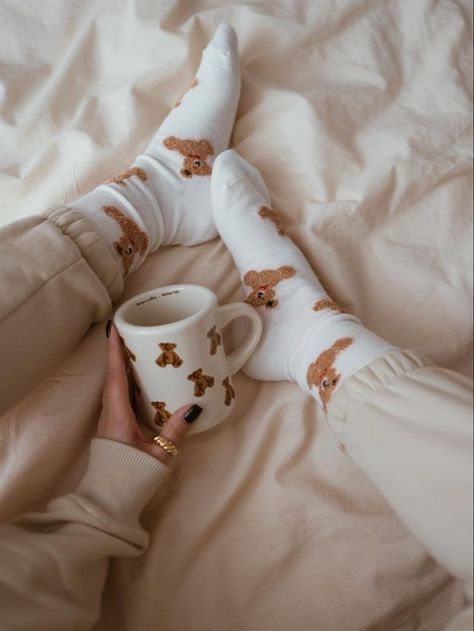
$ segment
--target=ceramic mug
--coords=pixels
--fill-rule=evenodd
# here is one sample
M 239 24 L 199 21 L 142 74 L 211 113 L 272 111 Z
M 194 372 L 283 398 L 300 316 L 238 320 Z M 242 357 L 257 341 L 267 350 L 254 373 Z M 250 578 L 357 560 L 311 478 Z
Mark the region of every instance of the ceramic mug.
M 114 317 L 114 322 L 123 340 L 133 378 L 140 420 L 158 434 L 172 412 L 182 405 L 196 403 L 203 408 L 203 412 L 188 433 L 197 433 L 208 429 L 228 418 L 234 407 L 236 394 L 231 378 L 247 360 L 258 343 L 262 332 L 262 323 L 259 315 L 252 307 L 244 303 L 235 303 L 219 306 L 215 293 L 203 286 L 184 284 L 177 284 L 154 289 L 133 297 L 120 306 Z M 227 356 L 223 348 L 222 329 L 233 320 L 240 317 L 248 318 L 251 326 L 245 340 Z

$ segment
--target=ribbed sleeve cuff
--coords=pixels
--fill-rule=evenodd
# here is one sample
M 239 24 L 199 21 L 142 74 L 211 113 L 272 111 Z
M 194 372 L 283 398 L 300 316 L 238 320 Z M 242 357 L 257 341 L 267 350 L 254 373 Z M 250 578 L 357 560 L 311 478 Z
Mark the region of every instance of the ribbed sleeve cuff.
M 100 507 L 113 518 L 126 523 L 135 523 L 141 511 L 151 498 L 168 471 L 168 467 L 152 456 L 140 450 L 120 442 L 103 438 L 92 439 L 89 464 L 85 474 L 76 492 Z

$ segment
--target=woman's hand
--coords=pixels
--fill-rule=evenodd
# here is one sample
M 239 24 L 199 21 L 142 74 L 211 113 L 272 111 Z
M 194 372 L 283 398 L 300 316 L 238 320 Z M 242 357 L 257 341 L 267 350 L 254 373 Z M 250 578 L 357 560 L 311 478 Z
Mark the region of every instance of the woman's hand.
M 173 457 L 157 444 L 146 439 L 137 421 L 129 399 L 129 387 L 124 356 L 120 337 L 115 327 L 108 325 L 107 331 L 111 330 L 108 339 L 108 360 L 107 375 L 102 398 L 103 406 L 97 429 L 97 436 L 125 443 L 150 454 L 166 465 L 171 465 Z M 195 420 L 202 410 L 199 406 L 186 405 L 181 407 L 169 418 L 160 434 L 172 442 L 178 447 L 184 436 L 190 427 L 190 423 Z

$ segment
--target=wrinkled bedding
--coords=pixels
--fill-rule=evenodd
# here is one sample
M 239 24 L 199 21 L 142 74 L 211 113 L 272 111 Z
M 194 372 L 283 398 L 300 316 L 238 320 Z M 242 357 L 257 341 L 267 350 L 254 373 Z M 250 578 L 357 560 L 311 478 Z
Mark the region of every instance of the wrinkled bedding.
M 289 0 L 245 2 L 150 0 L 30 3 L 0 0 L 0 224 L 70 201 L 121 170 L 144 148 L 156 127 L 189 84 L 200 61 L 201 52 L 219 23 L 227 20 L 238 32 L 242 69 L 242 95 L 231 145 L 261 170 L 279 214 L 333 298 L 359 316 L 372 330 L 400 347 L 414 349 L 441 366 L 469 375 L 472 358 L 472 217 L 471 3 L 466 1 L 400 0 Z M 462 606 L 461 587 L 422 550 L 373 486 L 337 446 L 316 403 L 291 383 L 258 383 L 238 373 L 234 381 L 239 396 L 233 417 L 214 429 L 188 438 L 174 469 L 143 514 L 143 522 L 150 533 L 150 549 L 141 558 L 111 561 L 98 630 L 223 631 L 400 631 L 441 629 Z M 98 417 L 105 362 L 104 324 L 98 323 L 52 373 L 0 420 L 0 520 L 8 520 L 25 511 L 42 509 L 51 498 L 74 489 L 87 465 L 88 447 Z M 242 299 L 238 273 L 224 244 L 218 239 L 201 246 L 161 248 L 128 280 L 121 300 L 156 286 L 176 282 L 205 283 L 217 293 L 221 303 Z

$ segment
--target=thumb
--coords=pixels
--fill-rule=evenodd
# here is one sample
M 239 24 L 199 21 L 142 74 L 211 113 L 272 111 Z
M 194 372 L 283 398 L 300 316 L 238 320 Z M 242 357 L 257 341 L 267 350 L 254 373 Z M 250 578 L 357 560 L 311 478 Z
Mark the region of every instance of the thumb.
M 167 421 L 159 435 L 163 437 L 178 447 L 183 440 L 186 434 L 190 429 L 192 424 L 204 410 L 199 405 L 193 404 L 180 407 Z M 169 465 L 173 461 L 174 456 L 166 452 L 164 448 L 158 444 L 154 444 L 151 448 L 153 455 L 165 464 Z

